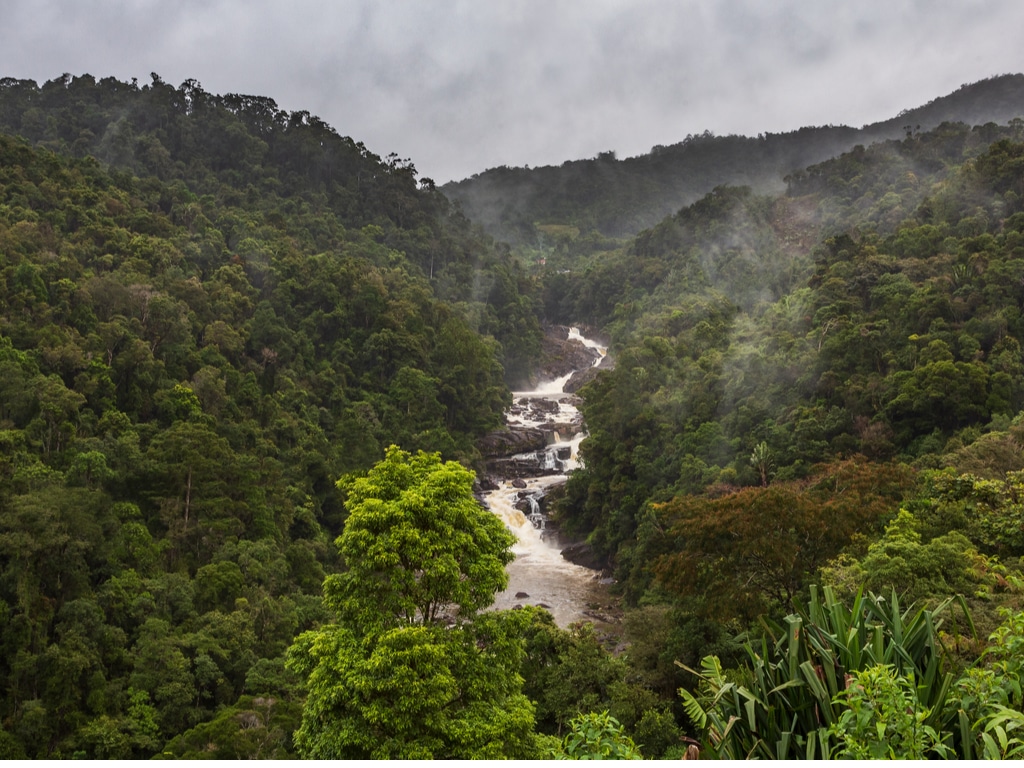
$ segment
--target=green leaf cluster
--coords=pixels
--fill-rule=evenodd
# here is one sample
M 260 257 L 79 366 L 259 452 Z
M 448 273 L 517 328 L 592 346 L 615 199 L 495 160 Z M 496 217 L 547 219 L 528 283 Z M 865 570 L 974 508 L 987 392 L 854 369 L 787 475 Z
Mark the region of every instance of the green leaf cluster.
M 554 751 L 554 756 L 561 759 L 632 760 L 644 759 L 632 739 L 624 734 L 620 723 L 606 712 L 581 715 L 570 722 L 570 731 L 562 741 L 559 749 Z
M 453 461 L 441 463 L 437 454 L 410 454 L 392 445 L 383 459 L 364 476 L 343 478 L 339 483 L 346 493 L 349 516 L 337 544 L 346 566 L 345 572 L 330 576 L 324 584 L 325 605 L 339 613 L 345 623 L 359 627 L 424 624 L 471 616 L 492 603 L 495 594 L 507 585 L 508 577 L 504 568 L 515 556 L 510 551 L 515 539 L 496 516 L 483 511 L 473 495 L 474 474 Z
M 504 567 L 511 559 L 512 536 L 495 516 L 481 507 L 472 494 L 473 473 L 454 462 L 442 462 L 438 454 L 411 454 L 392 446 L 383 460 L 362 477 L 343 479 L 350 516 L 337 543 L 346 570 L 324 582 L 325 605 L 337 612 L 339 623 L 301 634 L 289 652 L 289 666 L 307 681 L 307 695 L 295 743 L 301 756 L 318 759 L 526 758 L 535 756 L 534 707 L 522 692 L 523 633 L 531 617 L 524 611 L 479 613 L 508 582 Z
M 729 681 L 716 657 L 706 657 L 701 664 L 699 695 L 681 689 L 687 713 L 704 736 L 706 748 L 714 755 L 730 759 L 819 759 L 833 756 L 843 749 L 864 758 L 864 750 L 896 748 L 904 758 L 916 750 L 940 749 L 940 735 L 951 717 L 947 706 L 954 675 L 943 671 L 938 618 L 953 602 L 946 600 L 933 611 L 913 606 L 903 611 L 894 592 L 887 601 L 872 594 L 858 593 L 849 609 L 826 587 L 820 595 L 815 589 L 805 610 L 787 617 L 783 625 L 766 620 L 762 639 L 745 643 L 749 683 Z M 881 738 L 888 727 L 913 730 L 906 744 Z M 910 721 L 905 721 L 906 709 L 891 700 L 908 696 L 911 704 Z M 855 691 L 858 674 L 872 686 Z

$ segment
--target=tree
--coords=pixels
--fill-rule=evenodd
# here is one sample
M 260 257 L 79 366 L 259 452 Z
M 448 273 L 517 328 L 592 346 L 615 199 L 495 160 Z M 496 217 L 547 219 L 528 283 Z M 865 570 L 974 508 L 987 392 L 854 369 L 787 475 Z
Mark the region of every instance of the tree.
M 623 702 L 616 700 L 624 698 L 631 692 L 626 681 L 629 669 L 624 659 L 611 653 L 604 648 L 592 625 L 584 623 L 574 624 L 568 631 L 558 627 L 550 613 L 536 607 L 528 607 L 523 610 L 531 614 L 532 619 L 522 638 L 526 653 L 523 666 L 524 690 L 536 706 L 537 728 L 540 732 L 562 736 L 566 731 L 571 720 L 582 712 L 607 709 L 616 714 Z
M 818 475 L 810 482 L 777 482 L 765 487 L 747 488 L 715 499 L 682 495 L 656 507 L 660 529 L 667 533 L 652 537 L 645 547 L 653 556 L 653 572 L 662 585 L 683 597 L 700 597 L 709 615 L 755 617 L 770 605 L 794 607 L 794 601 L 822 566 L 838 555 L 856 534 L 874 530 L 909 488 L 912 475 L 903 465 L 869 463 L 857 458 L 817 467 Z M 657 551 L 657 546 L 669 546 L 666 555 Z
M 572 720 L 570 724 L 571 731 L 563 740 L 552 756 L 564 759 L 619 759 L 638 760 L 643 758 L 632 738 L 626 735 L 617 719 L 604 712 L 583 714 Z
M 472 623 L 448 629 L 435 625 L 403 626 L 359 636 L 341 625 L 302 634 L 290 651 L 290 666 L 308 679 L 309 691 L 295 742 L 300 756 L 313 759 L 481 759 L 535 757 L 533 704 L 520 692 L 522 681 L 517 669 L 523 654 L 520 635 L 528 618 L 524 612 L 487 613 Z
M 923 543 L 919 522 L 909 510 L 901 509 L 894 520 L 886 527 L 884 537 L 868 546 L 867 555 L 859 560 L 849 555 L 840 555 L 833 566 L 822 569 L 828 580 L 840 584 L 851 594 L 862 588 L 879 591 L 894 589 L 906 600 L 920 600 L 952 594 L 976 594 L 982 586 L 985 575 L 984 570 L 977 567 L 979 553 L 966 536 L 956 530 Z
M 755 446 L 750 458 L 750 463 L 759 474 L 762 487 L 768 487 L 770 477 L 774 472 L 774 459 L 771 451 L 766 442 L 762 441 Z
M 418 453 L 414 456 L 392 445 L 384 458 L 363 477 L 342 479 L 337 485 L 348 494 L 346 506 L 350 514 L 337 544 L 347 566 L 347 572 L 329 577 L 324 584 L 325 603 L 340 614 L 344 622 L 364 631 L 373 626 L 407 626 L 470 617 L 493 601 L 494 595 L 508 584 L 504 568 L 514 557 L 510 549 L 515 539 L 497 517 L 484 510 L 472 495 L 473 473 L 455 462 L 441 462 L 439 454 Z
M 289 666 L 308 680 L 308 695 L 294 743 L 302 756 L 317 759 L 527 758 L 536 756 L 533 705 L 522 693 L 523 634 L 531 616 L 524 611 L 477 614 L 508 581 L 503 566 L 511 560 L 512 535 L 472 495 L 473 473 L 454 462 L 442 463 L 438 454 L 409 454 L 392 445 L 383 460 L 361 478 L 346 478 L 338 484 L 349 493 L 346 505 L 350 514 L 337 544 L 348 571 L 324 580 L 325 604 L 339 614 L 339 623 L 301 634 L 289 652 Z

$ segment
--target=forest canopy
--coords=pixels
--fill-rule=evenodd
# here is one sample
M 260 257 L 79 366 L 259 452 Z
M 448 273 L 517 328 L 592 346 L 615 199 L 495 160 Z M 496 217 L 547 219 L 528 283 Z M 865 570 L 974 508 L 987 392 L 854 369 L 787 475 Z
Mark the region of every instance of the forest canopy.
M 12 758 L 566 756 L 1012 756 L 1024 753 L 1021 598 L 1024 587 L 1024 124 L 1018 77 L 996 78 L 928 106 L 934 121 L 877 135 L 809 128 L 781 137 L 696 137 L 626 165 L 608 153 L 540 177 L 542 192 L 501 222 L 472 221 L 406 158 L 377 156 L 307 112 L 285 112 L 267 97 L 209 94 L 192 79 L 175 88 L 154 74 L 147 84 L 69 75 L 45 83 L 0 79 L 0 690 L 0 756 Z M 582 464 L 552 504 L 554 521 L 612 577 L 624 616 L 611 635 L 585 624 L 561 629 L 544 609 L 486 610 L 504 583 L 512 536 L 472 496 L 479 439 L 502 424 L 512 388 L 530 382 L 540 355 L 543 325 L 574 322 L 608 341 L 613 362 L 579 392 L 589 434 L 581 448 Z M 685 201 L 666 204 L 663 187 L 681 157 L 702 169 Z M 735 175 L 752 150 L 790 146 L 748 181 Z M 516 184 L 521 173 L 500 168 L 480 181 Z M 956 111 L 986 101 L 995 123 Z
M 148 86 L 83 76 L 45 83 L 0 80 L 0 203 L 0 663 L 2 732 L 27 756 L 147 757 L 166 748 L 177 756 L 192 754 L 202 737 L 219 744 L 219 757 L 288 755 L 297 721 L 300 683 L 282 662 L 295 635 L 322 622 L 321 583 L 339 564 L 334 542 L 346 517 L 337 478 L 371 467 L 391 444 L 473 462 L 476 439 L 502 422 L 509 382 L 524 374 L 540 344 L 529 281 L 509 254 L 470 226 L 407 160 L 378 158 L 307 113 L 285 114 L 266 98 L 210 95 L 192 80 L 175 89 L 155 75 Z

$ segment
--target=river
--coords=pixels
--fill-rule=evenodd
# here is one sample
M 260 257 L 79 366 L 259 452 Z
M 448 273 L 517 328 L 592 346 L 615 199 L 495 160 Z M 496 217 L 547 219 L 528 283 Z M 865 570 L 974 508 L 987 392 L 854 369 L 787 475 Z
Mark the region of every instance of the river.
M 607 584 L 602 582 L 600 573 L 565 560 L 560 553 L 564 545 L 555 533 L 547 529 L 547 520 L 540 510 L 539 500 L 552 486 L 565 483 L 570 472 L 578 466 L 578 448 L 585 435 L 574 396 L 566 394 L 563 388 L 571 377 L 571 373 L 552 381 L 540 383 L 534 391 L 513 393 L 513 407 L 505 417 L 510 428 L 546 427 L 551 432 L 553 441 L 543 451 L 513 456 L 513 460 L 537 464 L 538 476 L 498 479 L 498 489 L 484 494 L 484 502 L 516 536 L 515 559 L 508 567 L 509 587 L 495 598 L 494 609 L 506 609 L 521 605 L 538 605 L 550 610 L 560 628 L 582 620 L 601 625 L 607 620 L 606 609 L 612 602 Z M 598 353 L 593 365 L 599 365 L 606 351 L 598 342 L 582 337 L 574 327 L 569 332 L 569 338 L 578 340 Z

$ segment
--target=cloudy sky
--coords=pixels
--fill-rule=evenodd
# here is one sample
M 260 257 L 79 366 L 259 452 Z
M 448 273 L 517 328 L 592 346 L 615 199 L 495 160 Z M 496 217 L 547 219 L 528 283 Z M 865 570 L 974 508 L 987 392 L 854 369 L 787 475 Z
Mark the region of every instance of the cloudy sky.
M 441 184 L 499 165 L 546 165 L 614 150 L 621 159 L 705 130 L 751 135 L 825 124 L 861 125 L 888 118 L 985 77 L 1024 70 L 1024 3 L 1015 0 L 288 0 L 0 0 L 0 76 L 46 81 L 65 72 L 148 82 L 152 71 L 174 86 L 191 77 L 212 93 L 244 93 L 273 97 L 284 110 L 307 110 L 382 156 L 394 151 Z

